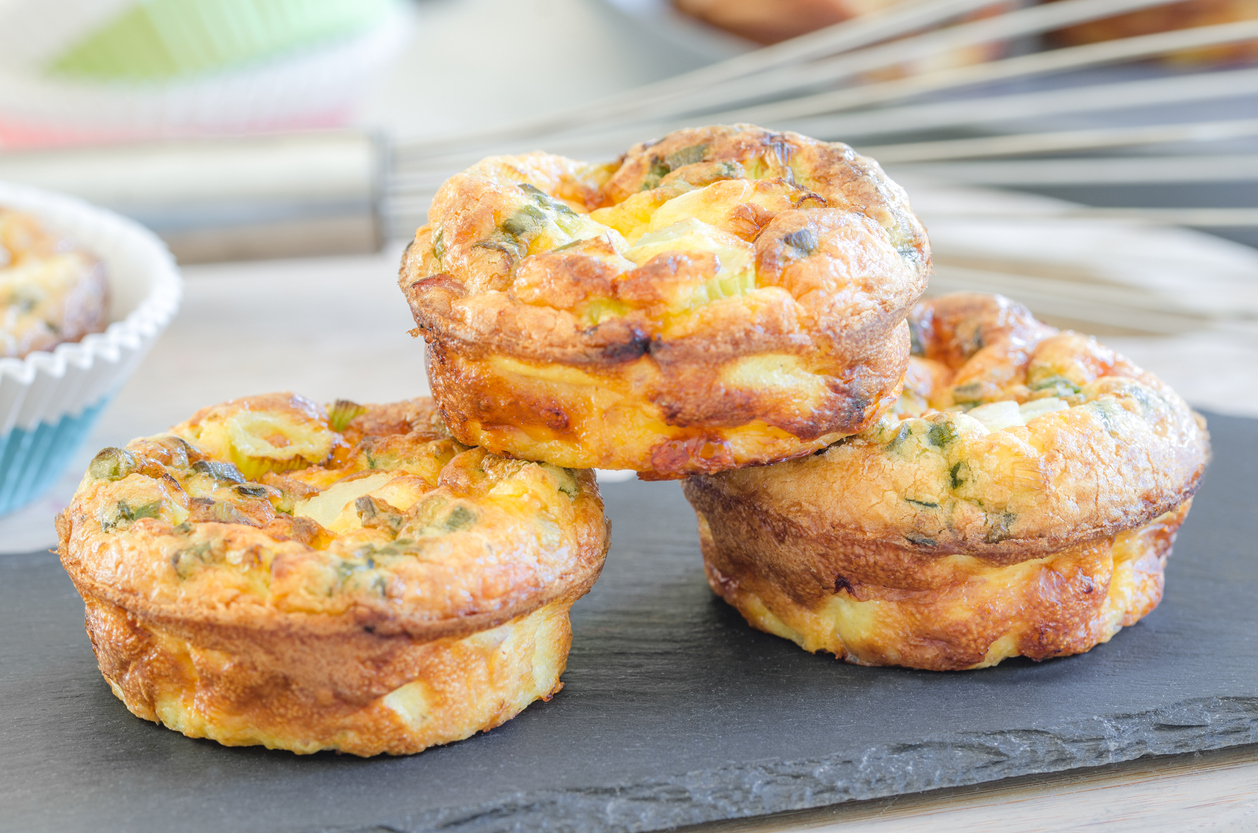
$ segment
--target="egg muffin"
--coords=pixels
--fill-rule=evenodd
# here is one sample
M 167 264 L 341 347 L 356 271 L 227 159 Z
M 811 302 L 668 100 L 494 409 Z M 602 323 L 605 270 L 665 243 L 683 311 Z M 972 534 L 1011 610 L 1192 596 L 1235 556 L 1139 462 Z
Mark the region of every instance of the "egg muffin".
M 51 350 L 58 344 L 77 341 L 87 334 L 103 331 L 108 324 L 108 287 L 104 267 L 98 259 L 47 228 L 30 214 L 0 208 L 0 357 L 22 358 L 33 352 Z
M 103 451 L 94 459 L 70 505 L 58 518 L 61 559 L 86 604 L 86 625 L 101 669 L 112 690 L 136 716 L 227 745 L 262 745 L 304 753 L 333 750 L 359 755 L 408 754 L 492 728 L 559 690 L 571 638 L 568 609 L 598 578 L 608 543 L 608 530 L 593 473 L 500 457 L 452 439 L 429 398 L 371 407 L 340 401 L 326 410 L 296 395 L 276 394 L 240 399 L 204 410 L 167 433 Z
M 930 267 L 929 243 L 903 192 L 874 162 L 841 145 L 745 126 L 687 129 L 635 147 L 614 164 L 592 165 L 543 153 L 486 159 L 445 182 L 403 260 L 399 281 L 425 340 L 431 389 L 454 436 L 497 453 L 569 466 L 632 470 L 649 479 L 675 478 L 804 455 L 871 425 L 897 398 L 910 349 L 905 315 L 925 287 Z
M 696 512 L 709 585 L 756 627 L 856 663 L 947 670 L 986 667 L 1016 655 L 1038 660 L 1087 651 L 1150 612 L 1161 600 L 1165 562 L 1206 464 L 1209 440 L 1203 423 L 1168 386 L 1092 338 L 1042 325 L 1024 307 L 997 296 L 961 294 L 923 303 L 912 312 L 915 346 L 904 393 L 893 411 L 872 428 L 804 459 L 691 479 L 684 489 Z

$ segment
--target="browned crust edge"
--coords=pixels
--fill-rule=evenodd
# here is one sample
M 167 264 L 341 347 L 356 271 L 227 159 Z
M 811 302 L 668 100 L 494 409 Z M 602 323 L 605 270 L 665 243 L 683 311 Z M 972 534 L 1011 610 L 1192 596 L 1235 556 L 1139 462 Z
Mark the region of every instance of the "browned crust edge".
M 586 539 L 571 571 L 518 603 L 482 613 L 435 621 L 395 610 L 361 604 L 340 615 L 294 611 L 272 611 L 263 619 L 252 609 L 199 609 L 191 613 L 183 606 L 150 603 L 139 590 L 126 590 L 94 577 L 90 565 L 68 545 L 71 521 L 64 513 L 57 518 L 61 541 L 58 551 L 61 561 L 81 596 L 112 604 L 161 628 L 201 629 L 257 639 L 349 638 L 362 633 L 384 637 L 399 636 L 420 640 L 456 638 L 495 627 L 559 600 L 570 603 L 589 592 L 600 575 L 610 543 L 609 534 L 598 536 L 597 542 Z
M 713 592 L 740 612 L 751 626 L 791 639 L 809 650 L 826 650 L 849 662 L 867 665 L 894 665 L 941 671 L 986 667 L 1012 655 L 1038 660 L 1086 652 L 1152 611 L 1161 600 L 1165 562 L 1192 501 L 1188 500 L 1144 525 L 1103 540 L 1064 547 L 1039 559 L 997 566 L 959 556 L 942 562 L 936 554 L 918 553 L 916 558 L 875 548 L 850 536 L 804 539 L 785 537 L 775 524 L 756 524 L 749 515 L 713 513 L 687 489 L 697 512 L 706 573 Z M 841 600 L 874 604 L 854 628 L 833 605 Z M 1112 580 L 1120 584 L 1111 594 Z
M 920 418 L 887 417 L 877 428 L 839 442 L 818 455 L 766 467 L 741 469 L 693 479 L 685 488 L 694 501 L 720 516 L 757 515 L 780 530 L 777 537 L 825 538 L 893 568 L 961 553 L 995 564 L 1010 564 L 1112 536 L 1142 525 L 1194 496 L 1209 457 L 1209 438 L 1203 421 L 1165 383 L 1089 338 L 1042 325 L 1022 306 L 999 296 L 959 293 L 919 304 L 910 318 L 919 352 L 942 368 L 943 377 L 905 385 L 949 405 L 964 395 L 983 402 L 1027 397 L 1028 368 L 1065 372 L 1092 379 L 1073 394 L 1072 407 L 980 437 L 960 433 L 964 414 L 930 409 Z M 929 492 L 941 475 L 928 467 L 939 462 L 933 454 L 984 478 L 981 491 L 969 493 L 957 467 L 942 472 L 940 505 L 921 505 L 905 487 Z M 902 438 L 936 431 L 952 437 L 936 448 L 925 442 L 912 453 L 903 452 Z M 1016 507 L 1016 517 L 999 529 L 991 525 Z M 881 494 L 895 497 L 889 504 L 878 501 Z
M 137 568 L 157 563 L 146 545 L 146 536 L 164 537 L 171 532 L 168 521 L 151 518 L 136 519 L 132 529 L 121 535 L 103 534 L 94 499 L 76 497 L 57 517 L 58 555 L 80 595 L 115 605 L 161 628 L 193 628 L 256 635 L 257 639 L 348 638 L 360 633 L 428 640 L 451 638 L 489 629 L 557 601 L 571 603 L 589 591 L 601 573 L 610 542 L 608 525 L 594 472 L 583 470 L 571 472 L 578 484 L 573 506 L 574 545 L 554 578 L 535 587 L 524 584 L 497 607 L 483 606 L 478 612 L 438 618 L 414 603 L 404 608 L 385 598 L 360 597 L 343 612 L 302 611 L 266 604 L 223 604 L 221 598 L 205 604 L 192 599 L 151 600 L 149 581 L 175 581 L 164 571 L 150 575 Z M 395 434 L 401 425 L 426 437 L 424 426 L 435 416 L 436 404 L 428 397 L 367 408 L 348 429 L 366 436 Z M 277 550 L 288 548 L 318 556 L 317 547 L 244 523 L 205 524 L 223 532 L 224 546 L 240 548 L 261 544 Z M 197 423 L 218 407 L 273 406 L 290 400 L 314 409 L 314 404 L 288 394 L 271 394 L 245 398 L 204 409 L 183 425 Z M 137 450 L 139 468 L 131 474 L 158 483 L 171 479 L 157 458 Z M 147 438 L 135 443 L 158 447 Z
M 171 623 L 163 626 L 102 600 L 87 595 L 85 625 L 105 680 L 133 714 L 193 737 L 208 737 L 226 745 L 262 745 L 304 754 L 327 749 L 356 755 L 411 754 L 488 730 L 507 721 L 536 699 L 548 699 L 558 690 L 571 642 L 568 601 L 556 602 L 502 624 L 508 651 L 483 640 L 449 637 L 427 640 L 361 631 L 351 634 L 310 634 L 273 638 L 263 633 Z M 387 696 L 407 685 L 418 685 L 423 718 L 412 722 L 386 703 Z M 545 660 L 539 668 L 535 662 L 540 652 Z
M 924 289 L 930 266 L 929 242 L 903 191 L 873 162 L 845 146 L 745 125 L 686 129 L 632 148 L 599 179 L 578 183 L 580 164 L 547 154 L 491 158 L 449 180 L 402 259 L 398 282 L 428 347 L 430 381 L 451 429 L 462 441 L 530 459 L 544 459 L 493 426 L 596 433 L 600 430 L 571 412 L 581 408 L 550 389 L 542 406 L 501 415 L 513 398 L 530 394 L 507 386 L 486 367 L 496 358 L 604 378 L 625 396 L 638 397 L 653 419 L 682 430 L 664 432 L 630 455 L 603 454 L 617 443 L 594 444 L 591 460 L 564 463 L 636 470 L 654 478 L 672 478 L 785 459 L 816 450 L 817 443 L 864 429 L 899 388 L 903 370 L 901 335 L 908 308 Z M 705 305 L 685 331 L 668 333 L 658 299 L 648 303 L 638 290 L 699 269 L 694 252 L 664 253 L 608 282 L 610 243 L 594 238 L 538 254 L 499 250 L 485 241 L 508 226 L 500 214 L 520 199 L 515 186 L 596 209 L 681 180 L 697 188 L 727 179 L 775 183 L 808 196 L 810 209 L 776 209 L 740 235 L 754 245 L 757 272 L 775 292 L 737 303 Z M 806 419 L 794 405 L 760 397 L 750 406 L 711 405 L 721 369 L 757 356 L 788 356 L 831 391 Z M 550 269 L 585 300 L 625 288 L 631 309 L 588 327 L 568 308 L 517 297 L 516 273 L 562 252 Z M 722 442 L 721 430 L 759 422 L 785 431 L 803 442 L 757 455 L 709 453 Z M 826 237 L 864 253 L 843 292 L 822 292 L 800 274 L 830 274 Z M 805 231 L 812 242 L 803 261 L 791 240 Z M 783 396 L 796 400 L 803 398 L 802 385 Z
M 1180 490 L 1162 495 L 1159 500 L 1120 508 L 1121 514 L 1064 530 L 1042 530 L 1034 536 L 1012 536 L 996 542 L 971 539 L 948 541 L 941 545 L 927 545 L 911 542 L 902 532 L 888 530 L 879 535 L 862 535 L 815 515 L 795 516 L 779 512 L 764 495 L 739 494 L 727 490 L 717 477 L 692 477 L 684 485 L 686 496 L 695 508 L 727 521 L 733 517 L 748 518 L 748 523 L 761 527 L 773 540 L 813 540 L 819 549 L 846 552 L 861 563 L 877 564 L 889 574 L 899 573 L 908 574 L 922 567 L 924 563 L 960 554 L 970 556 L 992 565 L 1010 565 L 1051 555 L 1071 546 L 1094 543 L 1147 523 L 1190 500 L 1199 488 L 1201 469 Z
M 598 372 L 587 372 L 591 382 L 621 395 L 618 407 L 657 427 L 645 433 L 616 431 L 604 425 L 602 413 L 590 411 L 585 390 L 556 380 L 532 385 L 513 384 L 494 368 L 491 357 L 478 347 L 465 350 L 438 339 L 427 347 L 430 384 L 447 423 L 461 439 L 495 452 L 528 458 L 537 456 L 513 439 L 516 432 L 545 436 L 567 445 L 576 459 L 554 460 L 566 465 L 633 469 L 652 479 L 668 479 L 781 460 L 811 453 L 831 442 L 869 427 L 899 395 L 908 349 L 907 327 L 902 323 L 858 363 L 808 368 L 826 392 L 810 408 L 803 408 L 789 395 L 778 389 L 743 389 L 721 384 L 720 359 L 696 355 L 694 362 L 662 362 L 653 356 Z M 758 452 L 747 453 L 737 447 L 741 437 L 764 430 L 764 425 L 790 435 L 767 440 Z

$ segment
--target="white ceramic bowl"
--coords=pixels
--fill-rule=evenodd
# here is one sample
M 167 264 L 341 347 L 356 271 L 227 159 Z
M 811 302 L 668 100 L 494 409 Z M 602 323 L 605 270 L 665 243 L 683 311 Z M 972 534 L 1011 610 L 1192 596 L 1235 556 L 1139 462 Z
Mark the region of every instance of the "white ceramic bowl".
M 110 323 L 105 332 L 86 336 L 81 342 L 62 344 L 51 351 L 34 352 L 23 359 L 0 358 L 0 514 L 8 513 L 37 498 L 54 484 L 102 411 L 173 317 L 181 297 L 181 280 L 170 252 L 154 234 L 130 220 L 68 196 L 0 182 L 0 205 L 28 212 L 101 258 L 107 269 L 110 292 Z

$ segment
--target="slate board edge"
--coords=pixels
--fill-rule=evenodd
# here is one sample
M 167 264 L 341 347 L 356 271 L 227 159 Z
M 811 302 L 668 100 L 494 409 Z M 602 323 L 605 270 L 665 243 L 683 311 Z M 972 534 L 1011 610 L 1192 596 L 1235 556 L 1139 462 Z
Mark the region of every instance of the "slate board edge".
M 311 833 L 418 833 L 422 831 L 454 831 L 458 833 L 489 833 L 539 830 L 651 832 L 706 822 L 759 816 L 953 787 L 961 787 L 1013 777 L 1094 767 L 1146 757 L 1209 751 L 1258 742 L 1258 697 L 1196 699 L 1110 720 L 1091 718 L 1049 728 L 930 736 L 917 743 L 868 748 L 859 758 L 836 756 L 805 760 L 763 760 L 615 785 L 517 794 L 501 801 L 454 808 L 444 808 L 403 819 L 389 819 L 366 825 L 312 829 Z

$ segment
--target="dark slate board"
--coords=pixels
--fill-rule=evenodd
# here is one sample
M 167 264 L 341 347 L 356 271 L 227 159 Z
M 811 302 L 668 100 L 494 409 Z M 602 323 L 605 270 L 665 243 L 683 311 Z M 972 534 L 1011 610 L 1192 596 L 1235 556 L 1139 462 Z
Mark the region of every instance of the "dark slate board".
M 1215 459 L 1172 557 L 1166 600 L 1148 619 L 1086 655 L 1035 664 L 1018 660 L 981 672 L 946 674 L 849 666 L 752 630 L 710 593 L 702 576 L 692 514 L 676 484 L 624 483 L 604 488 L 615 541 L 604 577 L 574 611 L 576 636 L 562 693 L 492 732 L 410 758 L 365 760 L 328 754 L 306 757 L 192 740 L 130 716 L 101 680 L 81 625 L 82 605 L 54 558 L 45 553 L 0 560 L 0 830 L 329 831 L 658 829 L 707 820 L 747 816 L 1258 741 L 1258 567 L 1253 540 L 1253 484 L 1258 481 L 1258 420 L 1212 417 Z

